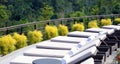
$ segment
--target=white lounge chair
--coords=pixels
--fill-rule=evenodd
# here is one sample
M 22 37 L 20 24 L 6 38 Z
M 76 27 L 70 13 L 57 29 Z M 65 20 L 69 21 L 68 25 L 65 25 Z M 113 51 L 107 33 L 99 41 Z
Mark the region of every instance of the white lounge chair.
M 118 25 L 107 25 L 109 26 L 105 26 L 101 27 L 104 28 L 111 29 L 120 30 L 120 26 Z
M 65 54 L 69 53 L 69 50 L 64 50 L 50 49 L 44 49 L 32 48 L 34 49 L 30 49 L 24 52 L 24 55 L 27 56 L 34 56 L 47 57 L 45 56 L 50 57 L 55 57 L 60 58 L 64 56 Z M 90 48 L 96 45 L 95 44 L 94 42 L 89 43 L 91 44 L 87 44 L 83 46 L 76 46 L 72 48 L 71 47 L 71 52 L 75 51 L 76 52 L 72 54 L 77 54 L 84 51 L 85 50 Z M 93 55 L 95 55 L 94 53 Z M 79 44 L 78 43 L 78 45 L 79 45 Z
M 89 28 L 91 29 L 87 29 L 84 31 L 88 31 L 99 32 L 104 32 L 105 34 L 109 34 L 109 35 L 115 32 L 114 29 L 109 29 L 97 28 Z
M 61 64 L 62 62 L 64 63 L 65 62 L 67 64 L 73 64 L 77 62 L 87 58 L 91 56 L 93 54 L 97 52 L 97 51 L 96 47 L 92 47 L 80 53 L 67 58 L 63 57 L 64 58 L 60 58 L 46 57 L 40 57 L 26 56 L 19 56 L 14 59 L 9 63 L 12 64 L 32 64 L 33 61 L 39 59 L 39 60 L 42 59 L 56 59 L 61 60 Z M 64 60 L 65 61 L 63 61 L 63 60 Z
M 90 37 L 86 38 L 81 38 L 73 37 L 61 36 L 57 36 L 59 37 L 52 38 L 51 41 L 54 42 L 59 42 L 63 43 L 61 42 L 66 43 L 78 43 L 83 46 L 84 45 L 85 45 L 92 42 L 97 46 L 99 46 L 101 42 L 100 41 L 99 39 L 89 38 Z M 88 41 L 89 40 L 91 41 Z
M 98 39 L 103 40 L 107 37 L 106 36 L 103 32 L 96 33 L 92 32 L 83 32 L 76 31 L 68 33 L 68 36 L 72 36 L 75 37 L 73 36 L 78 37 L 86 37 L 95 36 L 95 38 L 100 38 Z
M 100 28 L 89 28 L 91 29 L 87 29 L 84 31 L 93 32 L 103 32 L 107 35 L 111 35 L 116 31 L 114 29 L 110 29 Z M 112 42 L 112 43 L 107 41 L 107 44 L 104 40 L 104 43 L 105 45 L 108 44 L 106 45 L 110 47 L 110 50 L 113 50 L 111 51 L 110 52 L 111 55 L 112 51 L 116 49 L 117 49 L 117 47 L 118 43 L 114 42 Z M 111 26 L 113 26 L 112 24 Z M 108 37 L 107 39 L 109 39 Z M 103 41 L 103 40 L 102 39 L 102 41 Z M 103 44 L 103 43 L 102 42 L 102 44 Z
M 96 46 L 92 47 L 79 53 L 79 54 L 74 55 L 71 57 L 69 58 L 71 59 L 66 60 L 67 63 L 65 64 L 74 64 L 80 61 L 82 61 L 82 60 L 87 58 L 96 53 L 97 51 L 96 47 L 94 47 Z M 92 52 L 89 52 L 90 51 Z
M 93 36 L 98 37 L 99 33 L 94 33 L 88 32 L 84 32 L 76 31 L 72 31 L 74 32 L 70 32 L 69 31 L 68 36 L 74 36 L 78 37 L 76 36 L 80 37 L 84 36 L 82 37 L 88 37 Z

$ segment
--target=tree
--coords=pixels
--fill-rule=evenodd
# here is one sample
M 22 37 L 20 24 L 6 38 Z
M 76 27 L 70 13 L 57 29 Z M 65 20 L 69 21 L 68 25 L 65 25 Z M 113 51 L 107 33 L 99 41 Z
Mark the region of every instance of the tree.
M 120 12 L 120 3 L 118 3 L 114 5 L 112 12 L 115 14 L 119 14 Z
M 86 14 L 87 15 L 93 15 L 100 14 L 98 15 L 105 14 L 118 14 L 120 10 L 120 4 L 120 0 L 0 0 L 0 20 L 2 21 L 7 19 L 11 21 L 15 20 L 16 21 L 25 20 L 32 21 L 40 19 L 41 20 L 47 20 L 51 19 L 55 18 L 53 19 L 64 17 L 69 17 L 69 14 L 73 12 L 82 11 L 82 13 Z M 2 6 L 2 10 L 1 8 Z
M 80 11 L 75 11 L 77 12 L 72 12 L 70 15 L 70 17 L 76 17 L 85 16 L 85 14 L 84 13 Z
M 53 16 L 54 12 L 53 14 L 53 8 L 47 5 L 44 5 L 46 6 L 40 9 L 41 10 L 40 15 L 40 20 L 51 20 L 49 19 Z
M 99 13 L 99 8 L 97 6 L 93 6 L 91 9 L 91 14 L 94 15 L 98 15 Z
M 0 20 L 3 21 L 8 20 L 10 16 L 9 17 L 9 13 L 6 7 L 7 6 L 1 5 L 0 6 Z
M 30 0 L 31 1 L 25 0 L 13 0 L 15 1 L 11 4 L 13 5 L 12 10 L 13 8 L 12 13 L 12 19 L 15 20 L 19 21 L 21 19 L 30 19 L 34 18 L 33 13 L 34 15 L 34 10 L 32 8 L 32 1 Z

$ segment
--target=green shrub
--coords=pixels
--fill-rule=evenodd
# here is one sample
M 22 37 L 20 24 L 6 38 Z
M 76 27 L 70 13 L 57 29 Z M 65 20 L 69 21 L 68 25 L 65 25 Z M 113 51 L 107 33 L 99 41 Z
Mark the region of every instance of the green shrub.
M 23 34 L 21 35 L 17 33 L 14 33 L 13 38 L 17 41 L 16 45 L 15 45 L 17 49 L 22 48 L 26 46 L 27 46 L 27 37 Z
M 28 35 L 29 44 L 32 44 L 42 41 L 43 38 L 41 37 L 43 36 L 41 32 L 42 31 L 35 30 L 33 31 L 29 31 L 27 35 Z
M 64 25 L 59 25 L 58 29 L 59 35 L 64 36 L 68 34 L 68 27 Z
M 112 23 L 111 19 L 103 19 L 102 18 L 101 23 L 102 26 L 111 25 Z
M 119 24 L 120 22 L 120 18 L 115 18 L 114 22 L 115 24 Z
M 73 31 L 84 31 L 84 24 L 82 23 L 75 23 L 74 25 L 73 23 L 72 30 Z
M 5 55 L 15 50 L 16 48 L 15 49 L 16 40 L 11 37 L 13 36 L 9 35 L 5 35 L 7 36 L 2 36 L 0 39 L 0 54 Z
M 92 20 L 94 21 L 90 21 L 88 24 L 88 28 L 98 28 L 97 20 Z
M 56 26 L 51 26 L 47 25 L 45 28 L 45 37 L 43 38 L 48 39 L 58 36 L 58 30 Z

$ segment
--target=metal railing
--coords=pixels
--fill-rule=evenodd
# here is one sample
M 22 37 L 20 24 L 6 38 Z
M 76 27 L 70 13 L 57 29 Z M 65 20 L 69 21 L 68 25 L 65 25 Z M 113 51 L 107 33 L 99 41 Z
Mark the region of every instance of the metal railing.
M 109 15 L 98 15 L 84 16 L 78 17 L 66 18 L 54 19 L 50 20 L 38 21 L 33 22 L 24 24 L 17 25 L 6 27 L 0 28 L 0 32 L 3 32 L 3 34 L 8 34 L 12 32 L 11 30 L 13 30 L 13 32 L 16 31 L 14 32 L 22 33 L 26 30 L 23 29 L 27 27 L 32 28 L 33 28 L 34 31 L 34 29 L 43 30 L 45 26 L 45 25 L 49 24 L 53 23 L 51 24 L 58 25 L 56 23 L 60 24 L 64 24 L 69 26 L 69 23 L 72 23 L 70 22 L 75 23 L 76 19 L 78 20 L 79 19 L 87 19 L 85 21 L 90 21 L 88 19 L 94 19 L 92 18 L 96 19 L 109 18 L 115 19 L 113 18 L 118 17 L 120 17 L 120 14 L 111 14 Z M 32 26 L 33 27 L 31 27 L 31 26 Z

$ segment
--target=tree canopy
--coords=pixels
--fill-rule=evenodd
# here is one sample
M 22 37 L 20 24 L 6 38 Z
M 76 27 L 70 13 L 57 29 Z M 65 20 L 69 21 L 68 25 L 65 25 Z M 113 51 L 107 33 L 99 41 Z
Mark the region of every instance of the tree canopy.
M 76 16 L 89 15 L 94 15 L 98 14 L 96 15 L 107 14 L 119 14 L 120 12 L 120 0 L 0 0 L 0 21 L 8 21 L 8 20 L 12 22 L 15 21 L 26 20 L 30 22 L 30 21 L 39 20 L 46 20 L 59 18 L 66 17 L 70 17 L 72 14 L 72 17 L 78 15 Z

